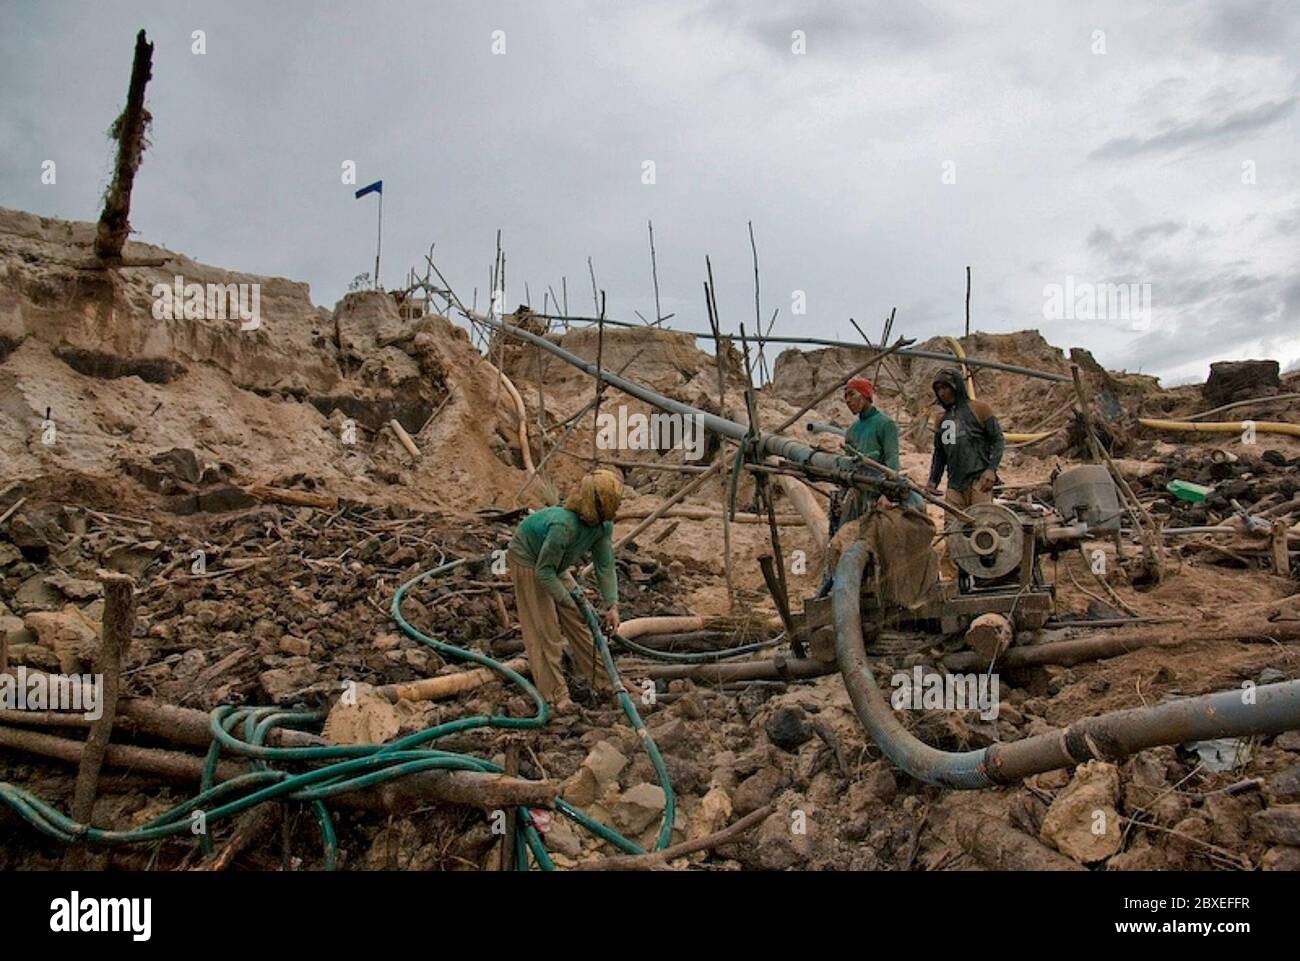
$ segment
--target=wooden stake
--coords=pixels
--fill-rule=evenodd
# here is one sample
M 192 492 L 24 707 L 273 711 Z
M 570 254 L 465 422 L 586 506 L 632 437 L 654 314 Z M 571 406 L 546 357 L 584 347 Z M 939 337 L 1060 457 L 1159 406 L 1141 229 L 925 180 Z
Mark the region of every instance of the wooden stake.
M 660 299 L 660 294 L 657 276 L 657 269 L 656 254 L 653 233 L 653 221 L 648 221 L 650 251 L 652 266 L 652 277 L 655 301 L 655 326 L 660 326 L 665 319 L 662 313 Z
M 715 358 L 718 386 L 720 416 L 727 417 L 725 397 L 725 376 L 722 352 L 724 346 L 720 334 L 720 326 L 715 311 L 712 285 L 711 263 L 706 256 L 706 269 L 710 279 L 705 284 L 706 311 L 711 329 L 715 338 Z M 724 563 L 724 570 L 727 589 L 729 611 L 734 611 L 736 599 L 733 570 L 731 524 L 730 511 L 723 511 Z M 725 447 L 719 446 L 716 463 L 723 464 L 723 490 L 727 489 L 727 453 Z
M 971 269 L 969 265 L 966 268 L 966 284 L 965 307 L 965 336 L 969 338 L 970 332 L 970 305 L 971 283 Z
M 600 406 L 604 383 L 600 375 L 603 373 L 603 342 L 605 303 L 603 291 L 599 299 L 597 359 L 597 372 L 593 413 L 592 456 L 593 467 L 598 461 L 598 446 Z
M 515 852 L 517 841 L 517 811 L 513 808 L 508 808 L 503 810 L 505 815 L 505 832 L 501 849 L 500 871 L 506 872 L 514 870 Z M 519 772 L 520 752 L 520 745 L 517 738 L 511 737 L 505 745 L 505 771 L 508 776 L 517 777 Z
M 1290 578 L 1290 564 L 1288 552 L 1288 522 L 1284 520 L 1274 520 L 1271 529 L 1271 554 L 1274 572 L 1280 576 Z
M 99 578 L 103 586 L 105 603 L 102 619 L 101 642 L 96 667 L 100 677 L 100 716 L 91 724 L 81 756 L 71 813 L 72 819 L 84 824 L 90 824 L 98 788 L 100 772 L 110 743 L 116 714 L 122 661 L 129 648 L 135 620 L 134 580 L 128 575 L 100 570 Z M 63 863 L 66 869 L 83 868 L 85 849 L 71 848 Z

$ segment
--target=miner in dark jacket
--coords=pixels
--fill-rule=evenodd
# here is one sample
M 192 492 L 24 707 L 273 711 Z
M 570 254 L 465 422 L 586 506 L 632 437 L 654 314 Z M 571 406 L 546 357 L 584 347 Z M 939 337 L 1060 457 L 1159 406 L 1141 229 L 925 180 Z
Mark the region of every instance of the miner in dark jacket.
M 935 376 L 932 386 L 941 409 L 932 416 L 931 426 L 935 436 L 928 487 L 931 493 L 938 494 L 938 486 L 946 471 L 948 479 L 945 501 L 959 508 L 990 502 L 1005 444 L 1001 428 L 991 407 L 983 401 L 969 399 L 962 373 L 954 368 L 943 368 Z

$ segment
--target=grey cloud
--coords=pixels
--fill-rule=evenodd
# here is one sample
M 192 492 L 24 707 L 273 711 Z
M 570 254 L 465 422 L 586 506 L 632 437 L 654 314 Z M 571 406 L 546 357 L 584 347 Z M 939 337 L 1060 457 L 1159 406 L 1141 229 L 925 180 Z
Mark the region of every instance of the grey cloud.
M 1243 135 L 1264 129 L 1289 116 L 1294 109 L 1299 98 L 1292 96 L 1283 100 L 1264 103 L 1252 109 L 1236 112 L 1221 120 L 1198 120 L 1176 125 L 1151 137 L 1130 136 L 1109 140 L 1090 154 L 1093 159 L 1117 159 L 1133 157 L 1145 153 L 1176 150 L 1193 145 L 1232 141 Z
M 1295 47 L 1300 40 L 1300 20 L 1297 16 L 1294 0 L 1235 0 L 1228 3 L 1217 4 L 1200 31 L 1200 37 L 1206 45 L 1221 51 L 1259 53 L 1294 53 Z
M 708 4 L 705 16 L 714 23 L 740 26 L 757 42 L 774 54 L 788 56 L 791 52 L 792 30 L 805 31 L 809 56 L 824 50 L 838 56 L 869 53 L 899 55 L 934 46 L 953 34 L 956 25 L 948 14 L 927 4 L 914 2 L 902 4 L 885 0 L 856 3 L 836 2 L 832 0 L 754 4 L 748 0 L 724 0 Z
M 745 221 L 754 221 L 762 265 L 763 316 L 781 306 L 775 333 L 854 338 L 849 315 L 875 335 L 891 304 L 899 306 L 897 333 L 920 338 L 962 330 L 965 264 L 973 265 L 972 325 L 995 333 L 1042 325 L 1042 283 L 1063 278 L 1148 282 L 1182 325 L 1171 347 L 1206 361 L 1264 332 L 1278 343 L 1295 325 L 1292 256 L 1300 227 L 1297 112 L 1270 123 L 1241 106 L 1298 95 L 1294 69 L 1270 54 L 1264 34 L 1199 0 L 1135 15 L 1129 0 L 1102 0 L 1087 10 L 1018 0 L 993 12 L 953 0 L 921 4 L 662 0 L 648 6 L 585 0 L 459 4 L 388 0 L 364 11 L 320 4 L 309 17 L 274 4 L 120 0 L 114 4 L 0 4 L 0 166 L 0 204 L 50 216 L 93 221 L 112 162 L 105 131 L 123 104 L 135 28 L 145 26 L 157 46 L 149 99 L 156 133 L 137 180 L 131 215 L 138 236 L 215 265 L 308 281 L 315 302 L 331 305 L 357 273 L 373 269 L 376 209 L 339 179 L 341 161 L 356 160 L 359 178 L 385 180 L 383 280 L 393 286 L 436 240 L 435 260 L 463 298 L 483 300 L 498 227 L 508 254 L 511 304 L 567 281 L 571 307 L 592 310 L 585 258 L 591 254 L 613 318 L 653 313 L 645 221 L 654 219 L 662 304 L 681 328 L 705 328 L 700 287 L 705 254 L 711 254 L 726 330 L 751 317 L 754 291 Z M 1261 179 L 1251 195 L 1208 189 L 1202 170 L 1152 164 L 1159 140 L 1230 134 L 1254 122 Z M 1135 53 L 1150 85 L 1147 101 L 1178 124 L 1139 129 L 1144 111 L 1130 111 L 1114 130 L 1134 134 L 1140 152 L 1077 165 L 1099 142 L 1093 118 L 1114 107 L 1114 69 Z M 1132 357 L 1132 334 L 1074 324 L 1046 332 L 1061 346 L 1084 345 L 1108 365 Z M 1113 25 L 1110 59 L 1092 58 L 1087 39 L 1097 25 Z M 1208 56 L 1201 29 L 1219 32 L 1212 85 L 1194 67 Z M 808 58 L 789 56 L 790 30 L 808 32 Z M 1166 365 L 1166 343 L 1150 340 L 1144 366 Z M 489 35 L 498 28 L 509 34 L 509 55 L 492 56 Z M 940 183 L 940 161 L 958 159 L 959 183 Z M 40 162 L 58 160 L 58 186 L 40 183 Z M 190 54 L 190 31 L 207 29 L 208 54 Z M 791 315 L 791 291 L 807 291 L 809 314 Z M 658 185 L 641 183 L 643 160 L 658 162 Z

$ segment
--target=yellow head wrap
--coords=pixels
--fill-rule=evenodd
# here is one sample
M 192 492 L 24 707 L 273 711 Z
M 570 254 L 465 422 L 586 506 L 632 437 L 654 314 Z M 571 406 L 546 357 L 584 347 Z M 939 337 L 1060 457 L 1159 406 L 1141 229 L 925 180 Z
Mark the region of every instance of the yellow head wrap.
M 578 515 L 586 525 L 595 526 L 605 521 L 614 521 L 621 499 L 624 487 L 619 477 L 610 470 L 599 469 L 589 473 L 582 478 L 577 489 L 565 500 L 564 506 Z

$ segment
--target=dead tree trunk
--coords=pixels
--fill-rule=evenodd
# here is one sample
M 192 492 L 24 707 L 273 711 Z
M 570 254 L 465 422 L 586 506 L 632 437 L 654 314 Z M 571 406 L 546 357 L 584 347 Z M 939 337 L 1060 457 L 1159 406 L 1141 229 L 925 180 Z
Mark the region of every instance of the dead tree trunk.
M 109 132 L 118 144 L 113 180 L 106 194 L 104 207 L 98 224 L 94 250 L 100 260 L 120 260 L 130 232 L 129 215 L 133 182 L 147 144 L 145 136 L 152 117 L 144 107 L 145 87 L 151 76 L 153 44 L 147 42 L 144 29 L 137 34 L 127 104 Z

